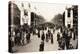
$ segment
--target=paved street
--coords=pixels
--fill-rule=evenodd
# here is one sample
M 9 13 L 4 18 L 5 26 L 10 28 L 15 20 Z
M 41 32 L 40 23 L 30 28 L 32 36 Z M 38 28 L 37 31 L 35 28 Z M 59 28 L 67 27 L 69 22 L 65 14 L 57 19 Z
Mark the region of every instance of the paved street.
M 37 38 L 39 37 L 36 35 L 33 36 L 31 33 L 31 39 L 30 43 L 29 43 L 24 46 L 15 46 L 14 49 L 16 49 L 17 52 L 38 52 L 39 50 L 39 46 L 41 42 L 41 38 Z M 54 51 L 58 50 L 59 46 L 58 48 L 57 36 L 57 32 L 60 30 L 56 30 L 54 34 L 53 32 L 53 42 L 54 40 L 53 44 L 51 44 L 51 40 L 49 40 L 49 42 L 44 41 L 44 51 Z M 73 40 L 71 39 L 72 44 L 74 47 L 75 49 L 77 42 L 77 40 Z M 42 31 L 39 33 L 42 34 Z M 51 31 L 52 31 L 52 30 L 51 29 Z
M 24 46 L 15 46 L 15 48 L 17 51 L 18 52 L 38 52 L 39 50 L 39 46 L 41 42 L 41 38 L 38 38 L 37 35 L 33 35 L 35 36 L 31 35 L 31 39 L 30 43 L 29 43 Z M 49 40 L 49 42 L 44 41 L 45 45 L 44 46 L 44 51 L 51 51 L 59 49 L 58 48 L 58 44 L 56 40 L 57 39 L 56 35 L 57 33 L 57 29 L 53 36 L 53 40 L 54 42 L 55 43 L 51 44 L 51 40 Z

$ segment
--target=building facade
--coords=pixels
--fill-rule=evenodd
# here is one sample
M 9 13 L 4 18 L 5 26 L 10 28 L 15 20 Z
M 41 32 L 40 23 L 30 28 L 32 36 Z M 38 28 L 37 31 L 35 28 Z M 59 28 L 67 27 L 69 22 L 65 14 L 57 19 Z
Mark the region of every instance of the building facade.
M 28 2 L 28 5 L 25 9 L 24 5 L 25 6 L 23 2 L 21 5 L 21 16 L 20 20 L 21 18 L 20 24 L 22 25 L 26 24 L 31 25 L 31 15 L 30 4 Z
M 73 7 L 73 25 L 74 31 L 76 36 L 78 36 L 78 6 L 76 5 L 71 7 Z
M 73 28 L 73 12 L 72 8 L 66 8 L 65 13 L 65 27 L 69 28 Z
M 9 2 L 9 27 L 14 28 L 18 27 L 20 24 L 20 11 L 18 7 L 15 3 L 11 2 Z
M 73 29 L 75 37 L 76 36 L 78 36 L 78 6 L 76 5 L 72 5 L 72 7 L 68 8 L 66 8 L 63 14 L 63 26 L 69 28 Z

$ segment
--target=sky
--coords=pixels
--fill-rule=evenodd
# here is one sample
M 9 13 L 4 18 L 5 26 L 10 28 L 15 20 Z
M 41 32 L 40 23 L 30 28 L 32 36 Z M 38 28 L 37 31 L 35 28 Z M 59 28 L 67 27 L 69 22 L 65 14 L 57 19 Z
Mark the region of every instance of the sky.
M 51 21 L 52 17 L 53 19 L 55 15 L 59 14 L 63 14 L 63 12 L 64 12 L 66 7 L 70 7 L 71 5 L 66 4 L 62 4 L 50 3 L 44 3 L 34 2 L 21 2 L 18 1 L 14 2 L 18 5 L 19 9 L 22 9 L 21 4 L 22 3 L 24 3 L 24 8 L 27 9 L 28 5 L 28 3 L 30 3 L 31 7 L 31 11 L 35 12 L 40 15 L 42 15 L 45 19 L 47 21 Z

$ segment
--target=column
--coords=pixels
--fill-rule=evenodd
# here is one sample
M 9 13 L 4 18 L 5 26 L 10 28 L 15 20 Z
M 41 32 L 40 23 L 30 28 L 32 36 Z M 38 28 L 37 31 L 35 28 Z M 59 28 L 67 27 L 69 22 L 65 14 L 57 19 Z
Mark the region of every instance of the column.
M 73 10 L 71 8 L 71 28 L 73 28 Z
M 67 8 L 65 11 L 65 25 L 67 28 L 67 16 L 68 12 L 67 14 Z
M 31 12 L 29 10 L 28 15 L 29 19 L 28 20 L 28 25 L 32 24 L 31 23 Z
M 11 1 L 11 27 L 13 27 L 13 22 L 14 24 L 13 20 L 14 22 L 13 15 L 13 10 L 14 12 L 13 7 L 13 3 Z

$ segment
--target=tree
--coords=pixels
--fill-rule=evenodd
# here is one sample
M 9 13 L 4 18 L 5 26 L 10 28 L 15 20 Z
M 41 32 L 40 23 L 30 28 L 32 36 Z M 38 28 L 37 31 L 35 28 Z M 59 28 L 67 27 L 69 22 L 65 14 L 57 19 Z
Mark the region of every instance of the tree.
M 34 28 L 32 29 L 37 28 L 41 25 L 39 24 L 43 24 L 45 21 L 44 17 L 41 15 L 37 15 L 36 13 L 32 12 L 31 13 L 31 27 L 32 27 Z
M 63 15 L 62 14 L 58 14 L 56 15 L 55 15 L 53 19 L 51 21 L 56 25 L 62 26 L 63 24 Z

